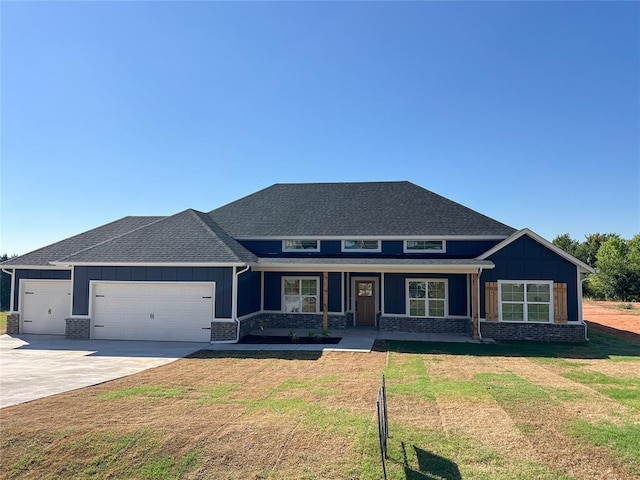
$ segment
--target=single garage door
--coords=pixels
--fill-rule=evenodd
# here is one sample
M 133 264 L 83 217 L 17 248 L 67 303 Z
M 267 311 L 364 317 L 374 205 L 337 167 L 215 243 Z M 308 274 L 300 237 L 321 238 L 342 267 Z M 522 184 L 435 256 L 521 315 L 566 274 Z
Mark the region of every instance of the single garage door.
M 93 286 L 93 338 L 98 339 L 177 341 L 210 341 L 211 325 L 214 315 L 215 284 L 211 283 L 122 283 L 118 282 L 106 283 L 95 282 Z
M 65 335 L 65 319 L 70 315 L 71 289 L 71 282 L 67 280 L 22 280 L 22 304 L 21 308 L 22 326 L 22 333 L 29 334 L 44 334 Z

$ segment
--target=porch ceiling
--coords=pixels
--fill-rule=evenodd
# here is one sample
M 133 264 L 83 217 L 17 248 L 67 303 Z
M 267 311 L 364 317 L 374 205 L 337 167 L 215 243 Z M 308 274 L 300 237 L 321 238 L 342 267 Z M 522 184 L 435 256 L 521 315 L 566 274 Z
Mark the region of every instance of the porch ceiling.
M 493 269 L 495 265 L 491 261 L 471 259 L 413 259 L 401 258 L 397 259 L 389 258 L 329 258 L 307 257 L 305 258 L 260 258 L 257 263 L 252 266 L 254 271 L 319 271 L 342 272 L 369 272 L 373 271 L 398 273 L 405 272 L 444 273 L 478 273 L 479 269 Z

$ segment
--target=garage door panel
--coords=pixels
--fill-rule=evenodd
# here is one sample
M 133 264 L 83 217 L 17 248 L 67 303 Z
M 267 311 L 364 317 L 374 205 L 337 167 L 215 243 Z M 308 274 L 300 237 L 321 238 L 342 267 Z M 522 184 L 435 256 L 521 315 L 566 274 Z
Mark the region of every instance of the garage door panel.
M 21 311 L 22 323 L 22 332 L 30 334 L 47 334 L 64 335 L 66 328 L 65 319 L 69 316 L 71 300 L 71 281 L 47 280 L 23 280 L 23 294 Z
M 184 341 L 210 341 L 210 327 L 213 316 L 213 284 L 191 284 L 166 282 L 161 284 L 157 283 L 95 283 L 94 288 L 94 338 L 111 339 L 163 340 Z

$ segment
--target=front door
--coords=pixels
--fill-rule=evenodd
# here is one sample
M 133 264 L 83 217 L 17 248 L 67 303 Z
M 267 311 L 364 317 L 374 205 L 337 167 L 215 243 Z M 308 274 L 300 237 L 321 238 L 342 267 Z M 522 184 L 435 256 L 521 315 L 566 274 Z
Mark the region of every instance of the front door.
M 356 303 L 355 308 L 355 326 L 375 326 L 375 297 L 374 280 L 359 280 L 355 282 Z

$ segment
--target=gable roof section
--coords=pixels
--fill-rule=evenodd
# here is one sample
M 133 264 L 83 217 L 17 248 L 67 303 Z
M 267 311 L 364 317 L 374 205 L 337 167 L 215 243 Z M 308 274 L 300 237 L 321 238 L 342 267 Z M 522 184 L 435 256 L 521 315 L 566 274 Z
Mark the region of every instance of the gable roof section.
M 166 218 L 162 216 L 128 216 L 123 218 L 80 234 L 74 236 L 11 259 L 2 263 L 2 267 L 21 266 L 49 266 L 50 262 L 66 257 L 102 242 L 118 237 Z
M 241 264 L 257 261 L 257 258 L 229 236 L 204 213 L 189 209 L 118 237 L 110 239 L 58 260 L 54 264 L 148 264 Z
M 518 231 L 489 250 L 476 258 L 479 260 L 485 260 L 498 251 L 525 235 L 526 235 L 568 261 L 576 265 L 580 269 L 581 273 L 595 273 L 595 269 L 561 249 L 555 245 L 534 232 L 527 228 L 525 228 Z
M 395 182 L 335 183 L 277 184 L 209 212 L 210 216 L 234 238 L 285 238 L 289 237 L 404 236 L 484 236 L 505 237 L 512 234 L 515 229 L 464 206 L 407 181 Z

